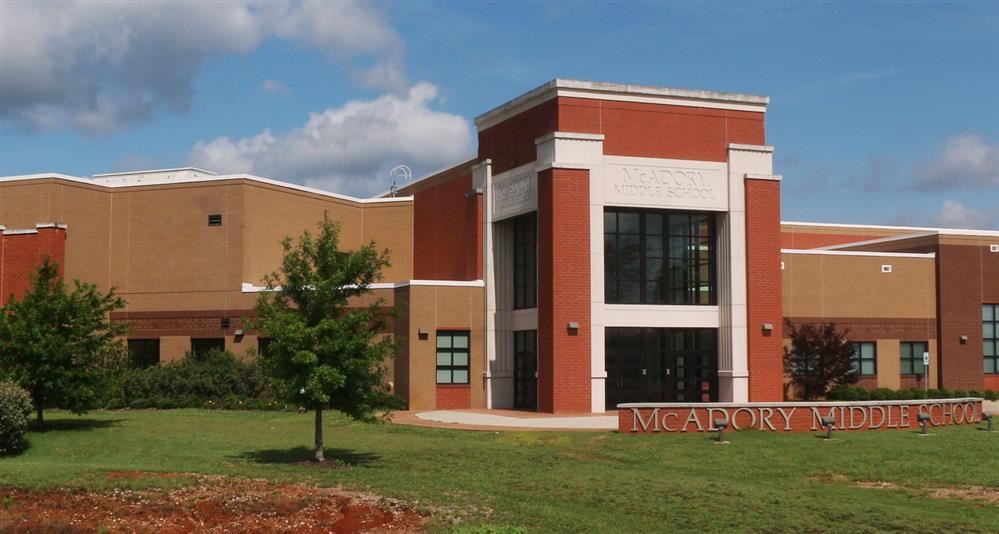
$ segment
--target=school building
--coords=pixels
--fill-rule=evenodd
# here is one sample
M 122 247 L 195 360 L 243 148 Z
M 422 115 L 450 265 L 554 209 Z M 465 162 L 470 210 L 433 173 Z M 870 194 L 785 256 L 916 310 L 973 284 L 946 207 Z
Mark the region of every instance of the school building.
M 835 322 L 849 331 L 864 387 L 942 387 L 971 390 L 999 388 L 999 231 L 781 222 L 780 186 L 764 131 L 768 97 L 558 79 L 545 84 L 477 117 L 478 155 L 444 170 L 401 185 L 393 195 L 362 199 L 250 175 L 220 175 L 192 168 L 97 175 L 85 178 L 50 173 L 0 178 L 0 302 L 24 292 L 28 274 L 45 254 L 61 262 L 66 277 L 116 288 L 129 305 L 111 318 L 131 324 L 128 343 L 137 366 L 177 360 L 189 352 L 220 346 L 239 354 L 267 347 L 245 324 L 267 274 L 279 268 L 282 238 L 314 229 L 324 215 L 342 223 L 342 246 L 352 248 L 371 241 L 391 252 L 391 265 L 371 293 L 399 310 L 389 332 L 402 342 L 390 370 L 394 389 L 413 408 L 512 408 L 550 412 L 603 412 L 625 402 L 780 401 L 785 396 L 783 323 Z

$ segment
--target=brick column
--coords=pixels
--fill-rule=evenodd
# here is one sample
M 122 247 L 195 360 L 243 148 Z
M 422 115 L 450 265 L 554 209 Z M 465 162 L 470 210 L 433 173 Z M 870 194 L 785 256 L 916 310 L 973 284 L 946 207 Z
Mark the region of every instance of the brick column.
M 749 402 L 774 402 L 783 400 L 783 386 L 782 301 L 780 209 L 780 181 L 771 179 L 756 179 L 746 178 L 745 183 L 747 304 L 747 321 L 749 388 Z M 773 325 L 773 331 L 765 332 L 762 327 L 766 323 Z
M 584 169 L 563 169 L 555 168 L 540 172 L 538 176 L 538 363 L 539 411 L 552 413 L 567 412 L 589 412 L 591 408 L 590 239 L 589 171 Z M 568 329 L 569 322 L 579 323 L 578 331 Z
M 975 243 L 964 245 L 940 243 L 937 250 L 938 316 L 938 362 L 939 383 L 941 387 L 951 389 L 979 390 L 984 388 L 985 380 L 983 361 L 984 355 L 982 333 L 982 303 L 991 302 L 987 296 L 999 296 L 997 270 L 999 263 L 985 245 Z M 960 336 L 967 336 L 967 342 L 961 342 Z

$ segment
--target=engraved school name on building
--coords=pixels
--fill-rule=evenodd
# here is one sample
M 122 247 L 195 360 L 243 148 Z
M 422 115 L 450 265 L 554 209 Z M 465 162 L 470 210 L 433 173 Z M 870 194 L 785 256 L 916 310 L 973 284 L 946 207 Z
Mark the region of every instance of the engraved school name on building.
M 615 195 L 625 197 L 641 197 L 688 200 L 718 201 L 720 196 L 717 186 L 708 171 L 697 169 L 689 169 L 654 167 L 623 166 L 612 185 Z
M 738 430 L 747 429 L 778 432 L 801 432 L 822 430 L 821 418 L 832 417 L 838 430 L 865 430 L 918 428 L 918 414 L 929 414 L 929 425 L 936 426 L 960 424 L 973 424 L 981 421 L 982 399 L 942 399 L 929 401 L 902 401 L 880 404 L 872 402 L 810 405 L 799 403 L 779 403 L 763 406 L 716 406 L 692 407 L 685 405 L 681 407 L 629 405 L 619 407 L 619 431 L 633 433 L 711 432 L 717 430 L 714 425 L 715 420 L 727 420 L 730 428 Z

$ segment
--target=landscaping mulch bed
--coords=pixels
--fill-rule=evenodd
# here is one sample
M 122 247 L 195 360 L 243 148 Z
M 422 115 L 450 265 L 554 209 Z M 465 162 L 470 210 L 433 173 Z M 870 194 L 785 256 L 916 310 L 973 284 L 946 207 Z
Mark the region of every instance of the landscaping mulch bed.
M 300 484 L 278 484 L 265 481 L 216 476 L 164 474 L 129 471 L 108 473 L 109 480 L 183 477 L 195 483 L 174 488 L 120 489 L 89 491 L 60 489 L 48 490 L 26 490 L 0 487 L 0 532 L 36 533 L 107 532 L 143 532 L 182 533 L 192 532 L 243 533 L 286 532 L 307 533 L 331 532 L 342 533 L 369 532 L 423 532 L 424 517 L 395 501 L 372 495 L 333 488 L 321 488 Z

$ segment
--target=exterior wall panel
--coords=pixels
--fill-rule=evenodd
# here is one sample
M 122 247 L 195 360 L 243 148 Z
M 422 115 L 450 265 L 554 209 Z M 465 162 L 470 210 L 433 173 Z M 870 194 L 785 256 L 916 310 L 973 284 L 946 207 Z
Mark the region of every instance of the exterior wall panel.
M 783 321 L 782 308 L 782 284 L 780 270 L 780 182 L 773 180 L 746 180 L 747 298 L 748 338 L 749 398 L 750 402 L 774 402 L 783 400 L 783 390 L 784 376 L 782 354 Z M 773 331 L 762 331 L 764 323 L 772 325 Z
M 588 412 L 591 408 L 591 343 L 589 177 L 588 170 L 550 169 L 539 173 L 538 180 L 538 364 L 539 412 Z M 578 329 L 572 330 L 567 327 L 570 322 L 578 323 Z

